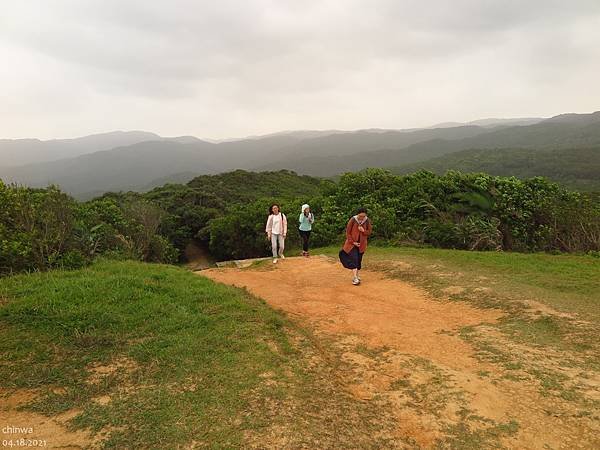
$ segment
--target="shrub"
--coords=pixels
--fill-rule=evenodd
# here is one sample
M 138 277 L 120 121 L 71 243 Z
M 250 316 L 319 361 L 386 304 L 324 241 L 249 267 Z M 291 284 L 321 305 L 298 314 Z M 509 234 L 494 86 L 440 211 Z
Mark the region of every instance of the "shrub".
M 406 176 L 396 176 L 383 169 L 368 169 L 360 172 L 343 174 L 338 182 L 299 176 L 289 171 L 254 173 L 239 171 L 213 176 L 198 177 L 187 185 L 166 185 L 146 193 L 110 193 L 84 203 L 78 203 L 54 186 L 43 189 L 33 189 L 0 183 L 0 274 L 30 270 L 44 270 L 54 267 L 78 267 L 101 254 L 157 262 L 175 262 L 190 241 L 206 246 L 218 261 L 269 255 L 271 249 L 264 232 L 268 206 L 277 202 L 288 218 L 287 248 L 292 250 L 301 246 L 297 230 L 301 204 L 309 203 L 315 217 L 311 239 L 312 246 L 340 245 L 343 240 L 346 223 L 358 207 L 366 206 L 374 228 L 372 239 L 395 244 L 412 244 L 475 250 L 494 250 L 588 252 L 593 255 L 600 250 L 600 197 L 568 191 L 540 177 L 524 180 L 511 177 L 497 177 L 482 173 L 468 174 L 451 171 L 441 176 L 423 170 Z

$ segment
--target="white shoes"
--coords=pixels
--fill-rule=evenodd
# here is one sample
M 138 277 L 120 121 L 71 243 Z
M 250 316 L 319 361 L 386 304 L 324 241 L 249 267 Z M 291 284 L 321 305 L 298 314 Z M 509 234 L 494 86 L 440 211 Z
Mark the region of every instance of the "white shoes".
M 355 277 L 352 282 L 353 285 L 359 285 L 361 281 L 360 280 L 358 277 Z
M 282 253 L 280 256 L 281 259 L 285 259 L 285 257 Z
M 277 258 L 274 258 L 273 260 L 273 264 L 276 264 L 278 262 Z

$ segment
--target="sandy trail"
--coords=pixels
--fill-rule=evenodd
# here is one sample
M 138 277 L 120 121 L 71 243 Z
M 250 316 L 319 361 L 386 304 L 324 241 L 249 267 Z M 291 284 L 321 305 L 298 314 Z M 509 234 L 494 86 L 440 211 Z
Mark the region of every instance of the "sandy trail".
M 67 422 L 81 411 L 75 410 L 51 417 L 28 411 L 20 411 L 19 407 L 32 401 L 37 395 L 34 391 L 22 390 L 15 393 L 9 393 L 0 389 L 0 433 L 3 443 L 0 448 L 23 447 L 36 447 L 70 449 L 83 449 L 95 441 L 86 430 L 69 431 Z
M 444 303 L 429 299 L 423 291 L 405 283 L 387 278 L 376 272 L 361 272 L 362 283 L 359 287 L 351 284 L 350 272 L 324 258 L 289 258 L 283 261 L 273 270 L 211 270 L 200 272 L 205 276 L 224 283 L 246 288 L 254 294 L 264 299 L 272 306 L 309 321 L 325 332 L 358 335 L 365 339 L 367 344 L 378 347 L 385 346 L 426 358 L 445 366 L 458 369 L 478 366 L 470 347 L 458 337 L 440 333 L 447 331 L 455 331 L 464 326 L 496 321 L 502 314 L 497 311 L 476 309 L 464 303 L 450 302 Z
M 589 448 L 598 430 L 587 421 L 565 419 L 565 411 L 571 412 L 567 405 L 540 396 L 536 384 L 501 379 L 502 367 L 478 360 L 470 344 L 458 336 L 457 332 L 463 327 L 492 325 L 502 317 L 502 311 L 475 308 L 464 302 L 432 299 L 423 290 L 399 280 L 387 278 L 379 272 L 361 270 L 362 286 L 352 286 L 349 272 L 326 257 L 305 258 L 287 258 L 275 267 L 248 269 L 212 269 L 198 273 L 219 282 L 245 288 L 303 324 L 308 324 L 315 332 L 333 340 L 342 360 L 348 363 L 340 377 L 345 378 L 347 391 L 361 401 L 381 401 L 396 419 L 398 436 L 417 447 L 429 448 L 446 439 L 450 428 L 467 424 L 471 436 L 494 436 L 495 443 L 510 448 Z M 366 356 L 356 349 L 365 345 L 384 353 L 380 358 Z M 518 431 L 504 434 L 495 432 L 513 421 L 518 422 Z M 501 374 L 494 380 L 477 375 L 482 373 Z M 561 412 L 556 416 L 549 415 L 548 410 Z

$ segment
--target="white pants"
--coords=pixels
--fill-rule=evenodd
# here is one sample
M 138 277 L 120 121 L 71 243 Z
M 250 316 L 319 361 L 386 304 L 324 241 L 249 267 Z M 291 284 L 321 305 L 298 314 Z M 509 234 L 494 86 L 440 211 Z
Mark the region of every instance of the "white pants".
M 283 255 L 284 249 L 284 241 L 285 239 L 283 235 L 279 234 L 271 234 L 271 241 L 273 258 L 277 258 L 278 256 Z M 279 250 L 278 252 L 278 248 L 279 246 Z

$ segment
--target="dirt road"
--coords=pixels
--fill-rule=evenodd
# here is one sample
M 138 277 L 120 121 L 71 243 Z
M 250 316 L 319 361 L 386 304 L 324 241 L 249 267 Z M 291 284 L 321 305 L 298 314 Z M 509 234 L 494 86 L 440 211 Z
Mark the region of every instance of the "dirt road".
M 381 413 L 390 416 L 395 424 L 399 447 L 429 448 L 450 443 L 461 448 L 484 448 L 496 446 L 525 449 L 592 448 L 597 444 L 599 428 L 593 417 L 584 416 L 568 401 L 541 395 L 536 380 L 513 377 L 501 363 L 479 358 L 477 351 L 461 333 L 461 329 L 476 330 L 513 351 L 543 359 L 538 350 L 503 342 L 492 325 L 503 318 L 500 310 L 476 308 L 465 302 L 431 298 L 422 289 L 374 271 L 362 271 L 363 285 L 353 286 L 350 282 L 350 273 L 334 261 L 323 257 L 305 258 L 288 258 L 277 265 L 243 269 L 214 269 L 198 272 L 216 281 L 245 288 L 287 314 L 301 325 L 309 327 L 347 363 L 340 370 L 348 394 L 363 402 L 379 402 Z

